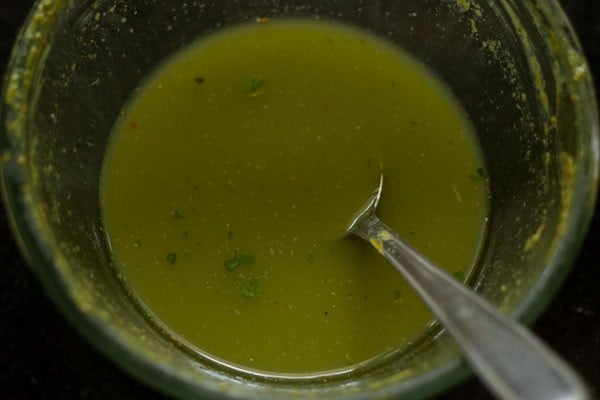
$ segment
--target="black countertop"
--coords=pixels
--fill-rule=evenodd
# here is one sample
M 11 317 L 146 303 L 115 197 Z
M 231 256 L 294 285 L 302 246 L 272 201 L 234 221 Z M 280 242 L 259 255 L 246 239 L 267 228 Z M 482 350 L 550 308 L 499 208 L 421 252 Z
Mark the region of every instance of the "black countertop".
M 128 376 L 85 341 L 61 316 L 21 257 L 12 238 L 3 206 L 0 204 L 0 342 L 2 351 L 0 355 L 0 399 L 166 399 L 162 395 L 144 386 Z M 594 399 L 600 399 L 600 272 L 599 268 L 600 250 L 600 210 L 598 207 L 582 250 L 569 277 L 553 302 L 533 327 L 534 331 L 578 370 L 589 385 Z M 595 76 L 600 77 L 600 1 L 596 0 L 561 0 L 578 33 Z M 33 1 L 29 0 L 0 0 L 0 82 L 3 76 L 11 45 Z M 445 399 L 492 399 L 474 378 L 461 386 L 439 397 Z

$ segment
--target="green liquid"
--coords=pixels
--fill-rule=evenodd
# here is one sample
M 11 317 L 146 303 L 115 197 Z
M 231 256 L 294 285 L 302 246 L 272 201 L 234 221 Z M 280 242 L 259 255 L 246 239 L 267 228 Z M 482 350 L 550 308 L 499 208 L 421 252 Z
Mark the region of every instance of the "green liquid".
M 449 272 L 465 276 L 476 259 L 486 213 L 486 181 L 480 176 L 482 161 L 471 126 L 449 93 L 428 71 L 397 48 L 361 31 L 332 23 L 290 20 L 232 27 L 200 41 L 168 60 L 141 86 L 117 122 L 105 160 L 101 193 L 105 224 L 117 266 L 128 286 L 152 316 L 181 340 L 199 352 L 238 367 L 275 373 L 316 373 L 348 367 L 394 350 L 404 349 L 426 332 L 433 318 L 405 282 L 368 243 L 343 235 L 348 223 L 378 183 L 381 165 L 386 177 L 379 213 L 381 219 Z

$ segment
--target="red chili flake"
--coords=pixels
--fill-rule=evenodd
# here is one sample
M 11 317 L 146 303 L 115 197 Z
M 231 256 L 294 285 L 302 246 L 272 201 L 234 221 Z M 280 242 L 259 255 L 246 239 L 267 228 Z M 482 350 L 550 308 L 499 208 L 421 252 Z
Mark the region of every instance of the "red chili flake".
M 134 121 L 132 121 L 131 124 L 131 128 L 136 129 L 138 128 L 138 126 L 136 122 Z
M 265 17 L 259 17 L 258 19 L 257 17 L 257 22 L 263 24 L 269 22 L 269 18 Z

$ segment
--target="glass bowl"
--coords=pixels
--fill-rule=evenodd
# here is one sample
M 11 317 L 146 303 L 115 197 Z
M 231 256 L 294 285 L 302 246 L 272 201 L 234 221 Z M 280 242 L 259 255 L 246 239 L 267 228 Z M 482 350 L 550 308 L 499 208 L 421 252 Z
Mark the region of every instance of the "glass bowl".
M 158 389 L 181 398 L 238 398 L 261 399 L 311 397 L 323 399 L 421 398 L 440 391 L 468 375 L 468 369 L 451 340 L 438 328 L 407 351 L 350 373 L 319 379 L 292 379 L 260 377 L 231 370 L 197 356 L 151 324 L 134 303 L 114 271 L 100 216 L 98 185 L 101 165 L 112 125 L 133 90 L 159 62 L 191 42 L 224 27 L 258 19 L 292 17 L 334 20 L 366 29 L 403 48 L 435 72 L 462 104 L 477 132 L 489 173 L 491 209 L 483 251 L 470 283 L 477 292 L 505 312 L 529 323 L 543 310 L 569 270 L 592 215 L 598 180 L 598 120 L 589 71 L 569 23 L 556 1 L 456 0 L 434 1 L 376 1 L 248 0 L 226 1 L 133 0 L 89 1 L 38 0 L 14 48 L 5 84 L 1 113 L 0 153 L 4 196 L 22 252 L 62 312 L 92 343 L 129 372 Z

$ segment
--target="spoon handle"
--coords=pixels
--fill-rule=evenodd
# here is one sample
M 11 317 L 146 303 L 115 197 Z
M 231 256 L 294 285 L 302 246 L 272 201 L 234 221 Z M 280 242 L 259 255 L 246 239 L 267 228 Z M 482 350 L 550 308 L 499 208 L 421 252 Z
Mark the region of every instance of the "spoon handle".
M 572 369 L 530 332 L 513 320 L 503 315 L 469 289 L 442 271 L 432 262 L 402 239 L 376 217 L 375 213 L 371 213 L 353 228 L 353 232 L 374 245 L 379 251 L 405 278 L 421 297 L 462 349 L 468 361 L 490 390 L 502 399 L 554 400 L 588 399 L 587 390 Z

